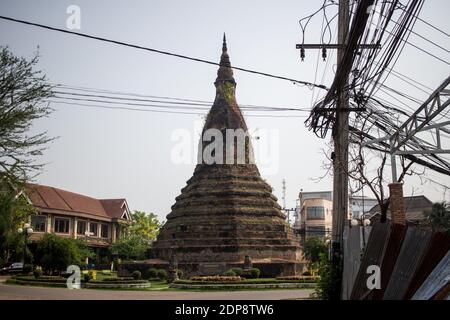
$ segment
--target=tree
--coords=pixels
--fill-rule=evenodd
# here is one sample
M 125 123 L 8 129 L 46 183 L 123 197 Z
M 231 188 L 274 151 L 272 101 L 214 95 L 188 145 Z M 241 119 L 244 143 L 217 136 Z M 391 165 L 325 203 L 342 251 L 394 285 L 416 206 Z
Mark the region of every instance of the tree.
M 28 219 L 28 216 L 35 210 L 27 201 L 25 197 L 18 194 L 6 184 L 1 184 L 2 190 L 0 193 L 0 263 L 1 263 L 13 260 L 22 260 L 25 246 L 24 237 L 19 235 L 18 230 Z
M 48 233 L 43 236 L 43 238 L 38 242 L 37 246 L 35 258 L 37 264 L 40 265 L 47 274 L 58 273 L 66 270 L 67 266 L 72 265 L 82 265 L 85 258 L 92 254 L 88 250 L 86 246 L 82 241 L 70 238 L 60 237 L 54 234 Z
M 427 218 L 427 224 L 431 225 L 432 231 L 438 231 L 450 233 L 450 207 L 449 203 L 445 202 L 440 202 L 432 204 L 432 210 L 426 214 Z
M 311 263 L 315 263 L 320 261 L 321 254 L 325 254 L 326 255 L 328 250 L 326 244 L 321 238 L 317 237 L 311 237 L 306 240 L 304 244 L 304 252 L 305 256 L 310 262 Z
M 380 210 L 380 221 L 385 222 L 387 218 L 387 212 L 389 207 L 390 199 L 387 195 L 386 188 L 390 181 L 387 180 L 385 170 L 389 167 L 387 163 L 388 152 L 386 150 L 376 146 L 363 146 L 362 143 L 364 139 L 364 132 L 368 132 L 376 128 L 378 124 L 372 122 L 376 112 L 368 111 L 370 114 L 357 114 L 353 123 L 354 129 L 349 141 L 348 168 L 348 175 L 350 178 L 350 185 L 351 193 L 355 194 L 362 190 L 366 186 L 369 188 L 377 200 Z M 410 160 L 403 156 L 398 156 L 401 167 L 396 182 L 402 182 L 406 176 L 419 175 L 413 168 L 415 161 Z
M 131 235 L 135 235 L 141 237 L 150 243 L 155 240 L 158 234 L 159 230 L 162 225 L 158 219 L 158 218 L 154 213 L 150 213 L 146 214 L 145 212 L 136 210 L 131 214 L 132 222 L 129 231 Z
M 112 252 L 116 252 L 120 258 L 128 260 L 131 259 L 138 260 L 146 258 L 147 252 L 150 247 L 153 240 L 155 240 L 162 225 L 155 214 L 151 213 L 147 214 L 142 211 L 134 211 L 131 215 L 132 223 L 128 230 L 127 234 L 112 245 L 111 250 Z
M 46 132 L 36 133 L 31 133 L 30 130 L 35 120 L 49 115 L 51 111 L 48 105 L 47 99 L 52 96 L 51 86 L 47 82 L 45 77 L 41 72 L 34 69 L 39 60 L 37 54 L 29 60 L 15 56 L 5 47 L 0 47 L 0 172 L 10 180 L 14 185 L 19 181 L 25 181 L 41 171 L 42 165 L 37 163 L 35 157 L 41 155 L 47 143 L 52 140 L 46 136 Z
M 326 300 L 340 300 L 341 277 L 342 271 L 340 264 L 334 264 L 328 259 L 327 254 L 322 253 L 320 254 L 319 269 L 319 279 L 313 295 L 319 299 Z
M 140 236 L 135 234 L 131 234 L 121 238 L 116 242 L 112 245 L 111 250 L 113 252 L 117 252 L 118 256 L 123 259 L 128 260 L 138 260 L 145 259 L 147 251 L 149 248 L 149 244 L 147 240 Z

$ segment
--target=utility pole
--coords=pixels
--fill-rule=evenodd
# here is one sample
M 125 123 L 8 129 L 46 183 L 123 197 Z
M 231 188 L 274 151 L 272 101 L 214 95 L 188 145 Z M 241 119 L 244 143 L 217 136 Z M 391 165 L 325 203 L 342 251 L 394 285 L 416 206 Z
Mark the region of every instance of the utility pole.
M 347 219 L 348 209 L 348 139 L 349 135 L 348 94 L 344 88 L 348 83 L 348 78 L 339 84 L 338 92 L 339 92 L 336 108 L 336 121 L 334 125 L 332 135 L 334 147 L 333 168 L 333 209 L 332 232 L 332 255 L 334 263 L 342 264 L 343 250 L 342 244 L 344 227 Z M 340 68 L 345 51 L 346 40 L 349 28 L 349 0 L 340 0 L 338 10 L 338 38 L 337 61 L 337 68 Z
M 318 111 L 335 112 L 335 119 L 332 130 L 332 135 L 334 150 L 332 154 L 333 166 L 333 209 L 331 253 L 333 266 L 335 270 L 334 274 L 339 274 L 342 279 L 343 255 L 343 236 L 348 214 L 348 155 L 349 133 L 349 111 L 363 111 L 365 108 L 349 108 L 348 80 L 353 60 L 359 49 L 380 49 L 380 44 L 363 44 L 359 43 L 367 23 L 367 19 L 372 8 L 374 0 L 359 0 L 352 28 L 352 32 L 349 36 L 350 12 L 349 0 L 340 0 L 338 10 L 338 43 L 333 45 L 301 44 L 295 45 L 300 51 L 300 56 L 303 60 L 305 53 L 305 48 L 317 49 L 321 47 L 325 58 L 327 48 L 337 49 L 337 69 L 335 78 L 331 87 L 324 99 L 323 106 L 335 99 L 335 108 L 322 109 Z M 340 298 L 340 284 L 337 280 L 332 299 Z

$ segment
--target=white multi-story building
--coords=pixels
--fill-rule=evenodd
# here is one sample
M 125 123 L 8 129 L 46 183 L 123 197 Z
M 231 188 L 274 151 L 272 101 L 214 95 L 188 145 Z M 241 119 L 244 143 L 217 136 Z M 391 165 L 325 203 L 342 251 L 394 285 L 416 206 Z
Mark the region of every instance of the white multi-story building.
M 307 236 L 326 236 L 331 234 L 332 224 L 333 196 L 332 191 L 318 191 L 308 192 L 300 191 L 299 196 L 298 207 L 296 211 L 297 213 L 293 227 L 297 231 L 303 230 Z M 364 213 L 367 213 L 373 207 L 378 204 L 376 199 L 357 196 L 349 196 L 349 207 L 348 218 L 358 217 Z

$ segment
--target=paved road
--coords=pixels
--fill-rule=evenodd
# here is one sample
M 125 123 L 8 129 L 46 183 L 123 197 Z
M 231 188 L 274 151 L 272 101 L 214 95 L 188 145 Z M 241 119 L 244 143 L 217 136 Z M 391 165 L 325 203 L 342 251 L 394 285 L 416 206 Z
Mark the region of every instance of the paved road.
M 303 299 L 308 297 L 314 291 L 309 289 L 293 290 L 247 291 L 217 292 L 197 292 L 165 291 L 123 291 L 84 289 L 76 290 L 71 290 L 63 288 L 55 288 L 35 287 L 0 284 L 0 300 L 84 300 L 150 300 L 269 300 L 292 299 Z

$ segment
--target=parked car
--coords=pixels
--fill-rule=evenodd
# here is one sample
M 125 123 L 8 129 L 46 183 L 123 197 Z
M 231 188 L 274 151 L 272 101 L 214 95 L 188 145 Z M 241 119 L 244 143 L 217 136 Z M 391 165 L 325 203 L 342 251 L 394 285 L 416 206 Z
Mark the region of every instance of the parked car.
M 19 273 L 23 271 L 23 263 L 19 262 L 14 262 L 16 263 L 11 263 L 7 264 L 2 268 L 0 270 L 0 274 Z

